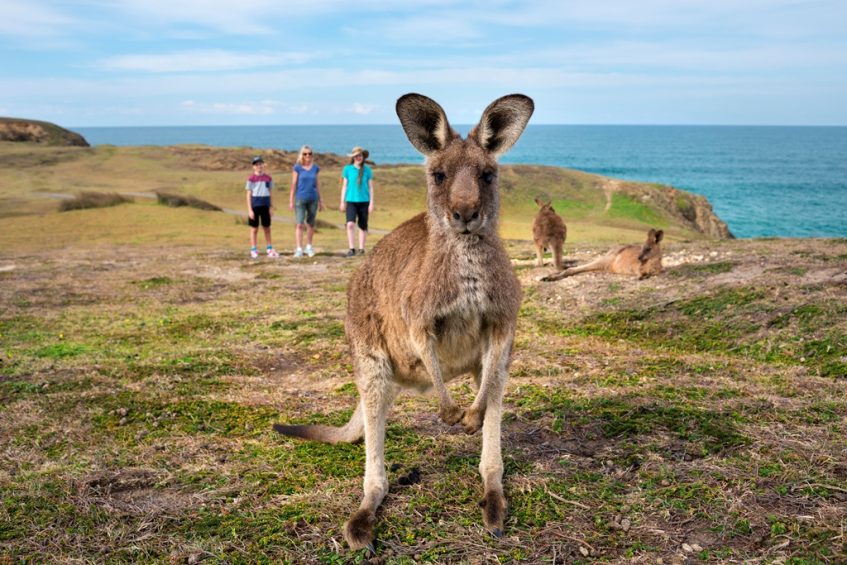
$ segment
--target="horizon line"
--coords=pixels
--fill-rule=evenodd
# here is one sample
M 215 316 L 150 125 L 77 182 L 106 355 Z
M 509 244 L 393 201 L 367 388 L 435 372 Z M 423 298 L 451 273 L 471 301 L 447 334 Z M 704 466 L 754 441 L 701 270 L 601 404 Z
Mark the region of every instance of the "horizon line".
M 527 127 L 541 126 L 592 127 L 760 127 L 767 128 L 771 127 L 802 128 L 806 127 L 825 128 L 845 128 L 847 124 L 756 124 L 734 123 L 718 124 L 685 123 L 550 123 L 542 123 L 538 124 L 528 124 Z M 59 126 L 67 129 L 78 128 L 182 128 L 205 127 L 344 127 L 355 127 L 388 126 L 403 127 L 398 123 L 342 124 L 165 124 L 143 125 L 81 125 Z M 472 127 L 477 124 L 451 123 L 451 127 Z M 27 120 L 27 118 L 10 118 L 14 119 Z

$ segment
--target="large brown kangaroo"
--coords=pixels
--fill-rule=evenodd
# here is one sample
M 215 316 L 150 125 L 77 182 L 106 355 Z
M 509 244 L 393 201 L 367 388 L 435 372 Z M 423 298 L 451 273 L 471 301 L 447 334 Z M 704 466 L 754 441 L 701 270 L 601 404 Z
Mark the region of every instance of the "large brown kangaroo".
M 554 281 L 583 272 L 594 271 L 601 271 L 618 274 L 633 275 L 641 279 L 656 275 L 662 271 L 662 250 L 660 244 L 663 238 L 663 230 L 649 229 L 645 245 L 631 245 L 619 247 L 584 265 L 570 268 L 555 274 L 542 277 L 538 280 L 547 282 Z
M 539 206 L 539 210 L 533 221 L 533 238 L 536 249 L 537 260 L 535 265 L 544 266 L 543 257 L 545 248 L 552 251 L 556 271 L 562 270 L 563 245 L 567 234 L 567 229 L 563 220 L 554 210 L 551 203 L 536 198 L 535 202 Z
M 385 417 L 401 386 L 424 390 L 434 386 L 440 400 L 440 417 L 449 425 L 461 422 L 467 434 L 482 429 L 482 448 L 479 469 L 484 484 L 483 518 L 486 528 L 496 536 L 502 535 L 506 506 L 502 485 L 503 465 L 500 446 L 502 401 L 522 290 L 497 232 L 499 209 L 497 156 L 507 151 L 521 135 L 535 107 L 531 99 L 519 93 L 503 97 L 488 105 L 479 123 L 464 140 L 453 131 L 442 108 L 435 101 L 418 94 L 406 94 L 397 101 L 396 110 L 408 139 L 426 158 L 427 211 L 403 223 L 381 241 L 349 281 L 346 329 L 360 401 L 350 421 L 344 427 L 274 425 L 281 434 L 334 443 L 357 441 L 364 436 L 366 453 L 363 500 L 344 526 L 344 536 L 351 548 L 373 548 L 375 513 L 388 490 L 384 459 Z M 478 389 L 472 405 L 463 411 L 454 403 L 444 384 L 455 377 L 471 372 Z

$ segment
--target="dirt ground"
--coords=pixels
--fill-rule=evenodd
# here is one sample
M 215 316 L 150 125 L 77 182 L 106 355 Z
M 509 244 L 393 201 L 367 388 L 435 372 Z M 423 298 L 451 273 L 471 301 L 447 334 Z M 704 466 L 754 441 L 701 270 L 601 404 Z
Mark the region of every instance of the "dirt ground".
M 198 562 L 571 563 L 847 563 L 847 336 L 847 240 L 771 240 L 675 243 L 665 248 L 665 273 L 645 281 L 597 272 L 546 284 L 536 281 L 552 267 L 536 267 L 530 242 L 507 242 L 524 294 L 506 399 L 503 445 L 510 508 L 506 536 L 498 541 L 483 533 L 479 509 L 478 440 L 439 422 L 433 397 L 404 395 L 394 409 L 387 439 L 390 491 L 381 512 L 376 556 L 346 551 L 339 527 L 358 503 L 363 465 L 361 446 L 317 446 L 273 435 L 272 422 L 344 422 L 356 400 L 343 333 L 346 281 L 361 261 L 326 253 L 304 261 L 288 256 L 252 261 L 235 252 L 184 246 L 90 247 L 21 254 L 0 250 L 0 542 L 0 562 Z M 566 259 L 581 264 L 604 250 L 598 248 L 566 246 Z M 456 399 L 468 404 L 474 395 L 468 379 L 450 385 Z

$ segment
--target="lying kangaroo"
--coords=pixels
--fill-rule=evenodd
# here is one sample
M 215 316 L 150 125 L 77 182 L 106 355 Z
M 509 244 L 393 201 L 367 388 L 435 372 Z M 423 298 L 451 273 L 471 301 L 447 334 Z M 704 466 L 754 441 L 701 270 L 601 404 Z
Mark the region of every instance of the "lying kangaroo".
M 649 229 L 646 242 L 643 246 L 633 245 L 624 246 L 610 251 L 597 259 L 584 265 L 567 269 L 557 273 L 540 278 L 541 281 L 554 281 L 583 272 L 592 271 L 603 271 L 618 274 L 637 275 L 640 280 L 662 272 L 662 252 L 660 244 L 663 238 L 663 230 Z
M 502 401 L 522 290 L 497 232 L 499 209 L 497 157 L 508 150 L 521 135 L 535 107 L 531 99 L 516 93 L 491 102 L 465 141 L 451 129 L 444 111 L 435 101 L 418 94 L 406 94 L 397 101 L 396 112 L 412 145 L 426 156 L 427 211 L 403 223 L 378 244 L 349 281 L 346 329 L 360 401 L 350 421 L 341 428 L 313 425 L 274 425 L 281 434 L 333 443 L 357 441 L 364 436 L 366 455 L 363 500 L 344 526 L 344 536 L 352 549 L 367 547 L 373 552 L 375 513 L 388 490 L 384 460 L 385 417 L 401 386 L 424 390 L 434 386 L 440 400 L 440 417 L 450 425 L 461 422 L 467 434 L 482 429 L 482 448 L 479 469 L 484 483 L 483 516 L 485 527 L 498 537 L 502 534 L 506 505 L 502 484 L 503 465 L 500 446 Z M 465 373 L 472 373 L 478 390 L 470 408 L 462 411 L 451 398 L 444 383 Z
M 562 265 L 563 246 L 567 233 L 567 228 L 561 217 L 554 210 L 551 203 L 545 203 L 536 197 L 535 202 L 540 208 L 533 221 L 533 236 L 537 257 L 536 266 L 543 266 L 544 248 L 552 250 L 556 271 L 562 271 Z

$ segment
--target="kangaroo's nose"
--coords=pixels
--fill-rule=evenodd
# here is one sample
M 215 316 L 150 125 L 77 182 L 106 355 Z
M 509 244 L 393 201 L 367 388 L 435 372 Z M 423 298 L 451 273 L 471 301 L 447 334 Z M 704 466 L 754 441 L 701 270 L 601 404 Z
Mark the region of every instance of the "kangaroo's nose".
M 455 208 L 453 212 L 453 219 L 457 221 L 462 221 L 465 223 L 469 223 L 479 218 L 479 211 L 477 208 L 465 207 L 461 207 L 459 208 Z

